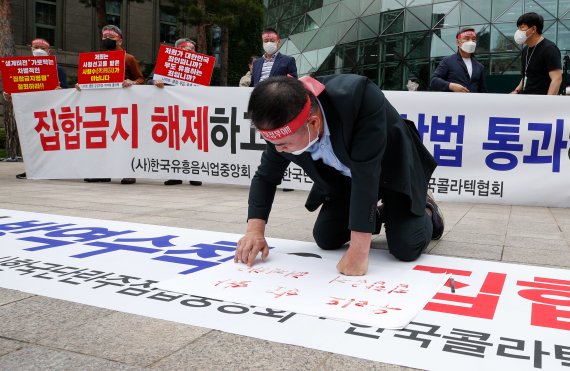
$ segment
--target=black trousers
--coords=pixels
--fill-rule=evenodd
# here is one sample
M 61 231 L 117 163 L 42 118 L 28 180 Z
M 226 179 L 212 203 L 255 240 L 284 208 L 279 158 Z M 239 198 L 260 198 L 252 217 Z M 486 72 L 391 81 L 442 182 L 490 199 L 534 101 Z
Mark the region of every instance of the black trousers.
M 409 202 L 406 197 L 397 193 L 390 193 L 381 198 L 384 205 L 383 216 L 389 252 L 401 261 L 412 261 L 418 258 L 428 245 L 431 240 L 433 226 L 430 217 L 426 214 L 419 216 L 412 214 L 409 210 Z M 351 240 L 348 224 L 350 202 L 349 195 L 346 197 L 331 199 L 322 205 L 313 229 L 313 235 L 316 242 L 319 247 L 326 250 L 338 249 Z M 379 233 L 381 225 L 377 223 L 377 233 Z

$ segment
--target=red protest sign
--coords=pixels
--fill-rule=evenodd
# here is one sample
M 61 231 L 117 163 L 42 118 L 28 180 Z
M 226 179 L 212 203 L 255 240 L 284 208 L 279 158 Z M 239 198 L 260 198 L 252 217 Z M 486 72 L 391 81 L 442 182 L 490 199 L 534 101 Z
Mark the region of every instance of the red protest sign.
M 215 62 L 215 57 L 172 47 L 164 45 L 160 46 L 153 78 L 155 80 L 161 80 L 168 84 L 185 86 L 198 85 L 209 86 Z
M 54 56 L 36 57 L 31 56 L 29 57 L 10 57 L 0 59 L 0 72 L 2 76 L 3 88 L 6 93 L 15 93 L 36 91 L 51 90 L 55 89 L 59 87 L 59 81 L 57 71 L 56 59 Z
M 125 52 L 121 50 L 119 51 L 107 51 L 83 53 L 79 53 L 78 78 L 78 83 L 81 89 L 121 88 L 124 80 L 125 68 Z

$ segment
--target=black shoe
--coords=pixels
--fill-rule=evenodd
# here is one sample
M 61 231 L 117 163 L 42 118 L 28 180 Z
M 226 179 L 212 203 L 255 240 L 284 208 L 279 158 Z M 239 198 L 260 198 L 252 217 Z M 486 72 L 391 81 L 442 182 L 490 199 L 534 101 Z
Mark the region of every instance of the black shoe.
M 136 178 L 124 178 L 121 180 L 121 184 L 132 184 L 136 183 Z
M 27 179 L 26 172 L 19 174 L 16 175 L 17 180 L 18 179 Z
M 189 184 L 195 186 L 201 186 L 202 184 L 202 182 L 200 181 L 190 181 Z
M 428 194 L 426 200 L 426 208 L 430 209 L 432 214 L 431 218 L 433 226 L 432 240 L 437 240 L 441 238 L 443 234 L 444 230 L 444 219 L 443 215 L 441 211 L 434 200 L 430 191 Z
M 294 189 L 284 188 L 283 187 L 283 192 L 290 192 L 294 191 Z
M 377 208 L 376 222 L 374 234 L 378 234 L 380 233 L 382 224 L 385 223 L 384 206 L 384 204 L 380 204 Z
M 164 185 L 175 185 L 182 184 L 182 180 L 176 180 L 170 179 L 172 180 L 168 180 L 164 182 Z

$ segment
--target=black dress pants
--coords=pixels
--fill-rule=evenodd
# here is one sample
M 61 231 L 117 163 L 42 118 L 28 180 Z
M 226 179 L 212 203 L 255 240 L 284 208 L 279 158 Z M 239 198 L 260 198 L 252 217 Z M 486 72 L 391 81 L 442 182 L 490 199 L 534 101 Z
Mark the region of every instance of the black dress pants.
M 384 208 L 383 214 L 389 252 L 401 261 L 412 261 L 418 258 L 428 245 L 431 240 L 433 226 L 430 217 L 426 214 L 418 216 L 409 211 L 409 202 L 405 196 L 390 191 L 382 197 Z M 338 249 L 350 240 L 350 231 L 348 227 L 350 200 L 350 191 L 346 197 L 332 198 L 322 205 L 313 229 L 313 235 L 316 242 L 319 247 L 326 250 Z M 378 225 L 376 233 L 380 232 L 380 225 Z

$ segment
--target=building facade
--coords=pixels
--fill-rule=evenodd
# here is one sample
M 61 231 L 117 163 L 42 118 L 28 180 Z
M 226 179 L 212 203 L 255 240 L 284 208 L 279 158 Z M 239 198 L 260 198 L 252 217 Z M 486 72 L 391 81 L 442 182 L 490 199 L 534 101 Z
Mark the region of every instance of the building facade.
M 570 0 L 339 0 L 265 0 L 266 13 L 266 25 L 277 29 L 284 41 L 281 51 L 296 58 L 300 75 L 319 75 L 341 73 L 355 73 L 367 76 L 382 88 L 389 90 L 403 90 L 410 75 L 414 75 L 420 80 L 420 90 L 427 90 L 432 73 L 442 58 L 457 51 L 455 37 L 458 30 L 467 26 L 473 27 L 478 35 L 476 56 L 486 66 L 488 87 L 491 92 L 510 92 L 521 78 L 520 46 L 513 41 L 517 18 L 524 13 L 532 11 L 542 15 L 545 20 L 543 35 L 557 44 L 564 57 L 570 50 Z
M 66 69 L 69 82 L 75 82 L 77 74 L 78 53 L 100 50 L 101 32 L 97 25 L 97 13 L 95 7 L 87 7 L 78 0 L 20 0 L 12 2 L 12 23 L 17 55 L 28 55 L 31 40 L 38 37 L 48 40 L 52 46 L 52 52 L 57 58 L 58 63 Z M 155 62 L 160 43 L 173 44 L 178 37 L 193 37 L 195 33 L 194 29 L 185 25 L 174 7 L 166 0 L 151 0 L 140 2 L 125 0 L 105 0 L 105 23 L 117 25 L 123 31 L 124 49 L 135 56 L 141 64 L 144 72 L 149 72 Z

